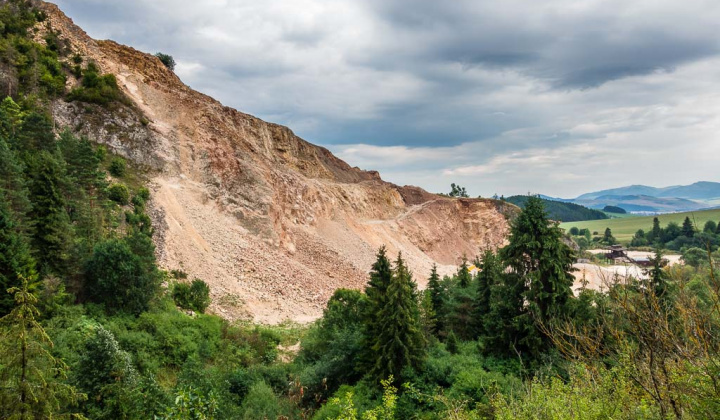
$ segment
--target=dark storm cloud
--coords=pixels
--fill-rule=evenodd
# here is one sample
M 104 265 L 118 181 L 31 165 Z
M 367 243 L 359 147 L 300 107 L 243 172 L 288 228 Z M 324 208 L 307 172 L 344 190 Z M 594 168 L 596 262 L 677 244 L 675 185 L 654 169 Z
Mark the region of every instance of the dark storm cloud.
M 617 2 L 590 2 L 534 1 L 482 2 L 460 0 L 448 4 L 444 2 L 384 0 L 369 2 L 372 11 L 384 22 L 388 43 L 382 47 L 386 53 L 380 56 L 366 55 L 367 60 L 380 60 L 379 65 L 387 64 L 386 59 L 399 66 L 408 64 L 394 59 L 399 54 L 413 60 L 415 65 L 438 61 L 458 62 L 466 66 L 474 65 L 516 69 L 530 76 L 546 80 L 560 88 L 581 88 L 596 87 L 611 80 L 663 70 L 668 71 L 684 63 L 718 54 L 720 47 L 712 20 L 686 11 L 687 3 L 653 2 L 631 2 L 627 4 L 646 4 L 639 11 L 627 13 L 634 8 Z M 594 7 L 578 8 L 578 4 L 594 4 Z M 716 11 L 717 7 L 708 2 L 707 6 Z M 663 15 L 663 19 L 654 19 L 657 14 Z
M 185 83 L 243 111 L 289 126 L 299 135 L 328 147 L 354 165 L 379 169 L 392 181 L 418 184 L 439 192 L 450 182 L 463 181 L 473 193 L 543 192 L 552 195 L 570 195 L 632 178 L 633 182 L 680 184 L 708 177 L 715 167 L 706 157 L 719 153 L 716 133 L 720 131 L 720 64 L 717 24 L 720 20 L 720 4 L 715 0 L 504 0 L 405 1 L 395 0 L 153 0 L 110 2 L 103 0 L 58 0 L 60 7 L 95 38 L 110 38 L 148 52 L 164 51 L 173 55 L 178 63 L 176 71 Z M 637 160 L 655 158 L 659 164 L 645 168 L 644 179 L 638 179 Z M 692 150 L 716 150 L 698 157 Z M 678 167 L 674 174 L 662 168 Z M 677 149 L 679 138 L 686 148 Z

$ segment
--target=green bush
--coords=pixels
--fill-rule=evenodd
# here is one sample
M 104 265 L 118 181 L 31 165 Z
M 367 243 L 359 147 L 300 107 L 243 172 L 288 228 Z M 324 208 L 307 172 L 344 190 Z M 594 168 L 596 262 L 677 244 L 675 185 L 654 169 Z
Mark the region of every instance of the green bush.
M 86 286 L 88 297 L 92 301 L 104 304 L 108 310 L 127 312 L 134 314 L 138 314 L 148 309 L 150 300 L 156 296 L 159 289 L 159 273 L 153 263 L 148 263 L 140 256 L 133 252 L 130 245 L 125 241 L 117 239 L 112 239 L 100 243 L 96 245 L 90 258 L 86 264 L 85 270 Z
M 176 283 L 173 288 L 172 296 L 177 306 L 197 312 L 202 313 L 206 310 L 210 303 L 209 286 L 203 281 L 199 279 L 195 279 L 191 284 L 183 283 Z
M 101 75 L 98 66 L 92 62 L 87 65 L 86 69 L 82 71 L 81 86 L 74 89 L 69 93 L 67 99 L 70 101 L 75 101 L 98 104 L 99 105 L 107 105 L 112 102 L 118 101 L 123 102 L 125 100 L 117 84 L 117 81 L 114 75 L 110 74 Z
M 274 419 L 283 414 L 284 410 L 279 399 L 274 393 L 271 387 L 264 382 L 258 382 L 251 386 L 245 399 L 242 406 L 243 413 L 241 418 L 247 420 L 253 420 L 266 418 L 269 419 Z
M 176 63 L 173 57 L 170 55 L 159 52 L 154 55 L 166 66 L 166 67 L 172 71 L 174 71 L 174 70 Z
M 118 157 L 113 159 L 108 167 L 110 174 L 116 177 L 123 177 L 126 172 L 126 161 L 122 158 Z
M 136 195 L 141 198 L 146 202 L 150 197 L 150 193 L 148 189 L 144 187 L 142 187 L 137 191 Z
M 130 194 L 128 188 L 123 184 L 112 184 L 108 189 L 108 198 L 113 201 L 117 202 L 118 204 L 125 205 L 129 203 Z

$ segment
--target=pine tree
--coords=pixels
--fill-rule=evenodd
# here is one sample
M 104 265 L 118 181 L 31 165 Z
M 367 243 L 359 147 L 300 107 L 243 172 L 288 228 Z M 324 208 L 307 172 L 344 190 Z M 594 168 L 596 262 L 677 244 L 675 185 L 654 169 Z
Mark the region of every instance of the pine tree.
M 3 194 L 0 189 L 0 315 L 6 315 L 15 305 L 15 300 L 13 295 L 7 292 L 8 289 L 21 286 L 23 278 L 36 278 L 35 263 L 30 254 L 30 250 L 24 236 L 17 232 L 14 221 Z M 30 284 L 31 290 L 37 284 Z
M 534 317 L 538 322 L 549 322 L 555 317 L 567 315 L 567 302 L 572 296 L 573 275 L 575 258 L 573 251 L 562 241 L 562 232 L 555 223 L 549 221 L 543 207 L 542 200 L 536 197 L 529 197 L 525 207 L 513 224 L 508 245 L 502 249 L 502 259 L 511 270 L 523 280 L 527 288 L 525 296 Z M 547 337 L 544 343 L 550 345 Z
M 15 137 L 16 133 L 22 122 L 23 114 L 20 107 L 12 98 L 8 96 L 0 103 L 0 136 L 7 139 L 11 139 Z
M 668 290 L 667 277 L 663 269 L 663 256 L 661 247 L 656 247 L 654 257 L 650 259 L 652 266 L 647 273 L 649 277 L 650 286 L 654 293 L 661 301 L 665 301 L 668 297 Z
M 376 260 L 371 269 L 370 274 L 370 278 L 364 292 L 368 298 L 364 301 L 363 316 L 364 331 L 363 346 L 364 351 L 360 365 L 367 370 L 371 369 L 375 362 L 374 352 L 372 348 L 380 330 L 381 319 L 379 315 L 387 300 L 387 290 L 392 280 L 393 274 L 391 264 L 386 255 L 386 247 L 382 246 L 376 255 Z
M 378 314 L 379 328 L 372 349 L 375 355 L 375 361 L 371 374 L 378 379 L 385 379 L 392 375 L 399 381 L 403 380 L 402 371 L 406 368 L 418 369 L 425 358 L 425 342 L 421 329 L 419 309 L 417 303 L 417 292 L 415 283 L 400 254 L 399 254 L 395 264 L 391 281 L 387 288 L 387 298 L 382 308 Z
M 491 287 L 490 312 L 483 319 L 484 334 L 479 339 L 485 353 L 513 357 L 538 348 L 541 340 L 535 327 L 532 316 L 525 306 L 525 295 L 527 290 L 524 278 L 514 273 L 503 273 L 499 282 Z
M 475 326 L 475 331 L 476 335 L 481 336 L 486 335 L 485 320 L 489 315 L 491 311 L 491 296 L 493 286 L 501 280 L 503 272 L 502 265 L 496 254 L 490 250 L 486 250 L 483 254 L 482 259 L 479 266 L 480 270 L 476 277 L 477 281 L 477 293 L 473 305 L 473 319 Z
M 692 222 L 688 216 L 684 220 L 682 227 L 682 235 L 686 237 L 691 238 L 694 236 L 695 231 L 694 226 Z
M 457 354 L 459 349 L 458 348 L 459 342 L 458 344 L 458 339 L 453 330 L 450 330 L 447 337 L 446 344 L 446 350 L 452 354 Z
M 65 209 L 66 201 L 61 188 L 64 174 L 59 163 L 48 152 L 41 152 L 33 164 L 33 177 L 30 189 L 30 194 L 32 205 L 31 217 L 35 223 L 32 238 L 32 243 L 42 273 L 51 272 L 61 274 L 65 272 L 72 232 L 68 215 Z
M 432 332 L 436 335 L 443 330 L 444 323 L 445 309 L 446 292 L 440 281 L 436 264 L 433 264 L 432 270 L 428 282 L 427 290 L 429 293 L 435 317 L 435 324 Z
M 653 243 L 661 240 L 662 236 L 662 230 L 661 228 L 659 219 L 655 216 L 653 219 L 653 227 L 648 238 L 649 242 Z
M 24 117 L 19 129 L 15 146 L 19 150 L 23 150 L 28 152 L 32 150 L 39 151 L 54 151 L 56 147 L 55 140 L 55 135 L 53 129 L 52 122 L 49 115 L 33 111 Z
M 472 280 L 472 276 L 469 269 L 467 258 L 465 255 L 463 255 L 461 264 L 458 269 L 457 274 L 458 283 L 461 288 L 467 288 L 470 284 Z
M 24 231 L 28 230 L 25 224 L 25 219 L 31 208 L 26 181 L 22 164 L 15 154 L 4 140 L 0 137 L 0 190 L 4 191 L 10 209 L 21 226 L 15 226 Z
M 37 320 L 39 313 L 36 307 L 37 299 L 29 290 L 27 279 L 23 279 L 21 286 L 12 288 L 8 291 L 14 295 L 16 305 L 9 314 L 0 319 L 3 326 L 0 332 L 0 418 L 34 419 L 59 418 L 70 418 L 70 415 L 63 415 L 61 410 L 70 405 L 74 405 L 86 397 L 70 386 L 64 383 L 67 377 L 68 366 L 62 361 L 54 357 L 48 349 L 52 347 L 53 343 Z M 73 418 L 84 418 L 73 414 Z
M 602 241 L 607 244 L 610 245 L 614 245 L 616 242 L 611 230 L 608 226 L 604 232 L 603 238 Z

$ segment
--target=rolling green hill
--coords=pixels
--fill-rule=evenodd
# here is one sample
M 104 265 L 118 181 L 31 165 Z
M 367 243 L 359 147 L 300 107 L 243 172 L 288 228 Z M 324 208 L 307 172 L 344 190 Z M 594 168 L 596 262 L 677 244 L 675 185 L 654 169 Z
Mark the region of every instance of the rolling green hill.
M 606 219 L 609 217 L 603 212 L 598 210 L 590 209 L 581 205 L 565 202 L 550 200 L 541 198 L 550 219 L 565 222 L 569 222 L 583 220 L 593 220 Z M 518 195 L 507 197 L 506 201 L 523 208 L 529 197 L 525 195 Z
M 615 238 L 622 242 L 627 242 L 631 240 L 635 232 L 639 229 L 647 231 L 651 229 L 654 217 L 658 217 L 662 227 L 666 226 L 670 222 L 675 222 L 681 225 L 686 217 L 690 217 L 698 228 L 702 229 L 706 221 L 711 220 L 718 222 L 720 219 L 720 209 L 698 211 L 679 213 L 666 214 L 655 216 L 630 217 L 602 220 L 591 220 L 562 223 L 560 227 L 567 230 L 572 227 L 587 228 L 592 232 L 604 233 L 605 228 L 610 227 Z

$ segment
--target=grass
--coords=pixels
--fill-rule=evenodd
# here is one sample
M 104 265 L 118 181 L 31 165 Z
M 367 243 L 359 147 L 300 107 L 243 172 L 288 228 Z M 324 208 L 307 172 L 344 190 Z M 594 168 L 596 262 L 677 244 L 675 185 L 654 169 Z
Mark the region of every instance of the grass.
M 568 230 L 573 227 L 583 228 L 587 228 L 592 232 L 597 232 L 601 236 L 608 226 L 616 239 L 622 242 L 629 242 L 638 229 L 644 229 L 646 232 L 652 229 L 653 219 L 655 217 L 659 218 L 661 226 L 664 227 L 672 221 L 681 225 L 686 216 L 690 218 L 698 229 L 702 230 L 705 223 L 709 220 L 720 222 L 720 209 L 707 210 L 679 213 L 665 214 L 657 216 L 627 217 L 612 219 L 587 221 L 571 222 L 559 224 L 561 228 Z

